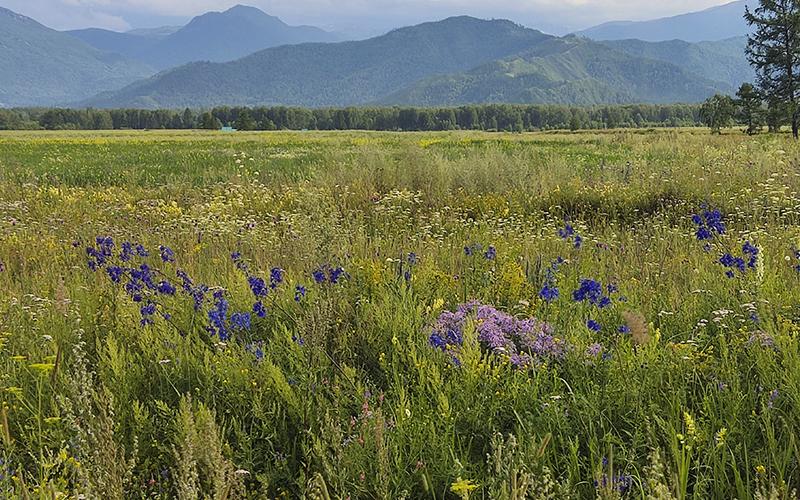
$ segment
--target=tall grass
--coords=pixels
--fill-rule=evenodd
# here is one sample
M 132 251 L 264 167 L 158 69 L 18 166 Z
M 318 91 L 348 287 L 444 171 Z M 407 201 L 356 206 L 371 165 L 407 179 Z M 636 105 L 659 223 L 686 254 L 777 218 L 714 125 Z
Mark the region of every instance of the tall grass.
M 0 496 L 26 498 L 85 495 L 90 498 L 347 498 L 793 498 L 800 483 L 798 436 L 800 429 L 800 290 L 796 246 L 800 245 L 800 148 L 784 136 L 711 136 L 691 130 L 647 133 L 511 134 L 264 133 L 2 133 L 0 143 Z M 114 260 L 124 240 L 143 244 L 151 253 L 143 260 L 178 286 L 177 270 L 224 292 L 232 311 L 251 311 L 255 298 L 230 253 L 241 252 L 251 274 L 269 280 L 271 268 L 285 269 L 284 280 L 262 300 L 268 313 L 226 340 L 209 333 L 207 309 L 195 313 L 186 295 L 161 296 L 154 324 L 142 326 L 140 306 L 102 270 L 90 271 L 85 250 L 100 235 L 114 237 Z M 481 340 L 482 320 L 468 314 L 461 345 L 438 349 L 430 344 L 431 327 L 442 314 L 474 299 L 520 319 L 537 318 L 552 326 L 553 335 L 570 346 L 563 356 L 517 367 Z M 582 278 L 619 286 L 608 308 L 572 300 Z M 692 215 L 718 208 L 727 230 L 709 242 L 697 240 Z M 719 257 L 740 254 L 746 240 L 758 247 L 757 261 L 729 279 Z M 316 284 L 314 271 L 342 267 L 348 278 Z M 557 233 L 568 222 L 583 239 L 580 248 Z M 548 279 L 561 293 L 549 303 L 539 293 Z M 175 263 L 158 258 L 161 244 L 175 251 Z M 589 319 L 601 325 L 599 333 L 586 327 Z M 297 284 L 307 291 L 295 301 Z

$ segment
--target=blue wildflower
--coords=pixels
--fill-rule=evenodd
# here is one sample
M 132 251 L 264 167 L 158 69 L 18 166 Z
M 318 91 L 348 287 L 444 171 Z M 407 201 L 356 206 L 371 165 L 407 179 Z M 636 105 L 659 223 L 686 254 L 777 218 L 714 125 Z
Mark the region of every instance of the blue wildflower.
M 338 268 L 331 269 L 329 273 L 329 281 L 333 284 L 337 284 L 341 279 L 345 279 L 348 277 L 346 271 L 341 267 L 336 267 Z
M 143 299 L 143 288 L 139 281 L 132 280 L 125 284 L 124 288 L 134 302 L 141 302 Z
M 257 342 L 249 343 L 245 347 L 247 351 L 253 354 L 257 361 L 261 361 L 264 357 L 264 341 L 259 341 Z
M 284 277 L 284 270 L 277 267 L 273 267 L 270 272 L 270 288 L 274 289 L 278 287 L 283 281 Z
M 312 276 L 314 280 L 317 284 L 321 284 L 325 282 L 327 280 L 327 276 L 323 268 L 318 268 L 312 272 Z
M 119 256 L 120 261 L 127 262 L 131 260 L 134 255 L 134 251 L 133 244 L 128 241 L 124 241 L 121 246 L 122 249 Z
M 248 279 L 248 283 L 253 294 L 257 298 L 266 297 L 268 293 L 268 289 L 266 284 L 264 280 L 260 277 L 250 276 Z
M 575 231 L 573 227 L 568 223 L 566 223 L 564 228 L 558 230 L 558 234 L 560 238 L 565 239 L 565 240 L 571 238 L 575 233 Z
M 114 242 L 112 237 L 108 236 L 98 236 L 95 241 L 99 251 L 106 257 L 110 257 L 112 254 L 112 250 L 114 246 Z
M 267 313 L 267 311 L 264 305 L 261 301 L 257 301 L 253 306 L 253 312 L 257 317 L 262 318 L 266 317 Z
M 489 246 L 487 250 L 484 254 L 485 259 L 488 260 L 495 260 L 497 255 L 496 248 L 493 246 Z
M 752 269 L 756 267 L 759 251 L 758 247 L 754 246 L 748 241 L 743 244 L 742 250 L 743 254 L 748 257 L 747 266 Z
M 417 255 L 413 252 L 412 252 L 408 254 L 407 259 L 408 264 L 412 266 L 416 265 L 418 263 L 418 259 Z
M 559 298 L 560 293 L 557 287 L 551 282 L 547 282 L 539 292 L 539 297 L 546 301 L 547 303 L 551 303 Z
M 467 257 L 480 254 L 483 250 L 482 244 L 478 243 L 473 243 L 468 246 L 464 246 L 464 252 Z
M 746 272 L 747 266 L 743 258 L 734 256 L 730 253 L 726 253 L 721 256 L 718 262 L 728 269 L 725 274 L 730 278 L 734 278 L 734 270 L 737 270 L 742 273 Z
M 142 244 L 137 244 L 135 249 L 137 257 L 145 257 L 149 256 L 149 253 Z
M 139 281 L 143 283 L 147 288 L 151 290 L 155 290 L 156 286 L 153 281 L 154 275 L 150 267 L 146 263 L 142 263 L 138 268 L 134 268 L 130 269 L 130 273 L 132 281 Z
M 248 265 L 242 257 L 241 252 L 235 251 L 231 253 L 231 259 L 235 264 L 237 269 L 246 273 L 247 273 L 248 269 Z
M 438 349 L 445 350 L 447 343 L 446 341 L 439 332 L 434 331 L 429 337 L 429 342 L 431 346 Z
M 618 328 L 618 332 L 622 334 L 627 334 L 631 331 L 629 326 L 627 325 L 622 325 Z
M 227 301 L 224 297 L 224 292 L 220 291 L 214 292 L 215 303 L 213 308 L 208 311 L 209 326 L 209 330 L 212 335 L 217 335 L 221 341 L 226 341 L 230 336 L 227 329 L 227 316 L 229 305 Z
M 776 401 L 779 396 L 779 391 L 778 389 L 774 389 L 770 394 L 768 402 L 768 408 L 772 409 L 774 406 L 775 401 Z
M 595 480 L 594 484 L 597 489 L 605 490 L 609 488 L 617 491 L 622 494 L 626 493 L 631 487 L 633 483 L 632 477 L 628 475 L 615 475 L 610 478 L 604 474 L 600 481 Z
M 602 326 L 596 321 L 591 319 L 587 321 L 587 328 L 592 331 L 595 332 L 600 332 L 602 328 Z
M 154 323 L 152 317 L 156 311 L 156 303 L 149 302 L 140 308 L 141 318 L 141 325 L 144 326 Z
M 583 242 L 583 238 L 577 233 L 572 225 L 568 223 L 565 223 L 565 227 L 556 231 L 559 237 L 564 240 L 572 240 L 574 248 L 579 249 L 582 247 Z
M 106 270 L 107 273 L 112 282 L 116 283 L 120 283 L 125 271 L 122 267 L 116 266 L 109 266 Z
M 175 261 L 175 255 L 172 249 L 166 246 L 161 245 L 159 248 L 161 260 L 166 263 Z
M 246 312 L 238 312 L 232 314 L 230 318 L 230 323 L 233 328 L 239 330 L 249 330 L 251 327 L 251 318 L 250 313 Z
M 717 235 L 725 234 L 726 228 L 722 220 L 722 216 L 720 210 L 710 210 L 706 209 L 700 214 L 696 214 L 692 216 L 693 223 L 697 226 L 696 237 L 698 241 L 705 241 L 713 239 Z
M 295 288 L 295 293 L 294 298 L 295 302 L 300 302 L 304 298 L 306 294 L 306 290 L 305 286 L 301 285 L 297 285 Z
M 176 292 L 176 287 L 166 280 L 163 280 L 158 284 L 157 289 L 158 293 L 165 295 L 174 295 Z
M 596 357 L 603 353 L 604 349 L 603 345 L 599 343 L 594 343 L 587 347 L 586 351 L 586 355 L 590 357 Z
M 582 279 L 579 288 L 573 292 L 573 300 L 576 302 L 582 302 L 587 301 L 590 303 L 599 307 L 606 307 L 611 302 L 604 299 L 608 299 L 603 292 L 603 288 L 600 282 L 590 279 Z

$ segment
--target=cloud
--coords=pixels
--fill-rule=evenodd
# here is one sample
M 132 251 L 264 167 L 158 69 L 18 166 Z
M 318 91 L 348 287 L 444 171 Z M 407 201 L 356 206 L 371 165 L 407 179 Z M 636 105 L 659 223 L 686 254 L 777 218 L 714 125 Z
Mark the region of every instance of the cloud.
M 115 14 L 112 9 L 97 8 L 92 6 L 80 5 L 81 2 L 66 0 L 2 0 L 1 6 L 34 19 L 42 24 L 55 29 L 63 30 L 90 27 L 99 27 L 119 31 L 124 31 L 130 29 L 130 25 L 122 15 Z
M 663 0 L 658 2 L 638 0 L 493 0 L 489 2 L 481 0 L 43 0 L 0 0 L 7 7 L 58 29 L 94 26 L 120 30 L 127 29 L 129 24 L 154 26 L 169 18 L 187 18 L 212 10 L 221 11 L 239 3 L 252 5 L 295 24 L 306 23 L 333 27 L 354 24 L 374 23 L 375 27 L 393 27 L 405 24 L 461 14 L 498 18 L 508 18 L 532 27 L 557 24 L 574 29 L 588 26 L 611 20 L 637 20 L 668 16 L 722 4 L 729 0 Z

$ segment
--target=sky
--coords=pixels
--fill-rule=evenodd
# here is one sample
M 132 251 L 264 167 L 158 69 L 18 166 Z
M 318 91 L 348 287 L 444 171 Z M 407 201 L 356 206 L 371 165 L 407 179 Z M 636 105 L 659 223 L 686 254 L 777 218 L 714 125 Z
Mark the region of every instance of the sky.
M 555 34 L 561 34 L 613 20 L 643 20 L 685 13 L 727 3 L 732 0 L 442 0 L 0 0 L 0 6 L 33 18 L 45 25 L 59 30 L 97 27 L 121 31 L 130 29 L 185 24 L 191 17 L 209 11 L 222 11 L 238 3 L 254 6 L 291 24 L 308 24 L 354 36 L 373 36 L 396 27 L 457 15 L 471 15 L 484 18 L 506 18 L 530 27 Z

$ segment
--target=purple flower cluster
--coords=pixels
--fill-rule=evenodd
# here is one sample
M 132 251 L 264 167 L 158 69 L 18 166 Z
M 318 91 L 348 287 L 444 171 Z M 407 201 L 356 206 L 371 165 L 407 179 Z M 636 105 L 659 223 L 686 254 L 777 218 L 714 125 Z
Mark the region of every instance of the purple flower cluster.
M 693 223 L 697 226 L 696 237 L 698 241 L 707 241 L 712 239 L 716 236 L 725 234 L 726 228 L 720 211 L 716 209 L 712 210 L 704 208 L 702 212 L 692 216 Z
M 195 312 L 200 311 L 203 307 L 205 296 L 209 289 L 207 285 L 201 284 L 195 285 L 192 280 L 185 271 L 179 270 L 175 273 L 182 282 L 182 291 L 193 299 L 193 305 Z
M 264 341 L 257 341 L 255 342 L 249 343 L 245 346 L 245 350 L 253 354 L 257 361 L 263 360 L 265 354 L 264 351 L 265 344 Z
M 598 281 L 591 279 L 581 279 L 579 287 L 572 293 L 573 301 L 578 302 L 586 302 L 600 309 L 603 309 L 612 305 L 612 301 L 611 296 L 619 291 L 615 284 L 609 284 L 605 287 Z
M 752 334 L 747 341 L 747 345 L 751 347 L 752 346 L 757 345 L 763 348 L 769 348 L 767 349 L 775 348 L 775 341 L 773 337 L 767 333 L 762 331 L 759 331 Z
M 147 262 L 131 262 L 137 259 L 145 259 L 149 254 L 146 249 L 140 244 L 125 241 L 120 244 L 118 254 L 113 238 L 109 236 L 97 236 L 95 240 L 95 245 L 86 248 L 87 264 L 91 270 L 96 271 L 103 269 L 112 283 L 120 285 L 134 303 L 140 304 L 141 324 L 144 326 L 152 324 L 159 307 L 158 296 L 174 296 L 177 288 L 166 277 L 158 279 L 159 275 L 164 276 L 158 271 L 152 269 Z M 183 277 L 178 271 L 178 278 Z M 166 312 L 161 315 L 167 317 Z
M 397 262 L 396 271 L 398 276 L 403 278 L 406 282 L 410 282 L 412 278 L 414 268 L 416 267 L 419 262 L 418 256 L 413 252 L 406 254 L 405 258 L 400 258 Z
M 539 293 L 539 297 L 548 303 L 550 303 L 558 299 L 560 295 L 560 293 L 556 283 L 558 269 L 564 261 L 564 258 L 559 257 L 552 262 L 550 267 L 545 272 L 545 281 Z
M 487 260 L 496 260 L 497 252 L 495 247 L 491 245 L 487 247 L 486 251 L 483 251 L 483 245 L 477 242 L 471 244 L 464 247 L 464 252 L 465 256 L 470 257 L 480 255 L 482 254 L 483 258 Z
M 434 324 L 429 339 L 430 344 L 434 347 L 451 354 L 456 362 L 458 350 L 463 344 L 464 327 L 469 317 L 474 319 L 480 344 L 492 354 L 507 357 L 511 363 L 518 367 L 529 366 L 535 362 L 562 358 L 568 346 L 564 341 L 553 336 L 552 328 L 547 324 L 535 318 L 519 319 L 497 309 L 492 306 L 471 302 L 459 306 L 455 312 L 447 311 L 442 312 Z
M 747 241 L 742 247 L 742 256 L 735 256 L 730 253 L 723 254 L 719 261 L 726 269 L 725 275 L 729 278 L 734 278 L 737 270 L 741 274 L 745 274 L 748 269 L 754 269 L 756 266 L 759 252 L 758 248 Z
M 350 277 L 342 267 L 333 267 L 328 264 L 325 264 L 320 266 L 312 272 L 312 277 L 317 284 L 325 284 L 323 283 L 337 284 L 343 280 L 347 279 Z
M 587 322 L 587 328 L 592 331 L 595 332 L 599 332 L 602 330 L 602 326 L 596 321 L 590 318 Z
M 120 243 L 118 254 L 113 238 L 106 236 L 98 236 L 95 240 L 95 245 L 86 249 L 89 268 L 95 271 L 103 269 L 112 283 L 120 285 L 134 303 L 140 304 L 139 309 L 141 317 L 140 323 L 144 326 L 153 324 L 157 313 L 166 320 L 170 319 L 170 314 L 164 311 L 164 305 L 159 299 L 174 297 L 180 291 L 192 300 L 194 312 L 201 312 L 204 308 L 209 287 L 203 284 L 195 284 L 186 272 L 179 269 L 175 271 L 175 283 L 161 270 L 153 268 L 144 260 L 150 255 L 144 246 L 127 241 Z M 207 312 L 208 321 L 207 330 L 224 341 L 230 338 L 232 330 L 249 330 L 251 326 L 251 318 L 249 312 L 240 312 L 229 315 L 229 305 L 223 290 L 219 289 L 213 294 L 213 301 Z M 168 246 L 160 245 L 158 255 L 162 263 L 175 263 L 175 254 Z M 276 268 L 271 273 L 271 285 L 276 288 L 283 280 L 283 271 Z M 256 284 L 251 282 L 251 289 Z
M 576 232 L 574 228 L 571 224 L 567 222 L 564 228 L 559 229 L 557 233 L 560 238 L 566 241 L 572 241 L 574 248 L 579 249 L 582 247 L 583 240 L 581 236 Z
M 594 480 L 595 488 L 605 490 L 610 488 L 617 491 L 622 494 L 624 494 L 629 491 L 633 483 L 632 475 L 614 475 L 610 477 L 608 475 L 604 474 L 600 480 Z
M 248 285 L 255 299 L 252 308 L 252 313 L 261 318 L 265 318 L 267 314 L 267 309 L 263 302 L 271 290 L 275 290 L 284 282 L 286 273 L 282 268 L 274 267 L 270 270 L 269 279 L 269 283 L 262 278 L 250 272 L 250 267 L 238 250 L 231 254 L 231 258 L 235 264 L 238 270 L 242 272 L 247 278 Z M 235 323 L 236 330 L 250 330 L 250 313 L 241 313 L 236 313 L 231 317 L 231 321 Z M 299 302 L 297 290 L 302 289 L 305 295 L 305 289 L 300 285 L 298 285 L 295 292 L 295 300 Z

